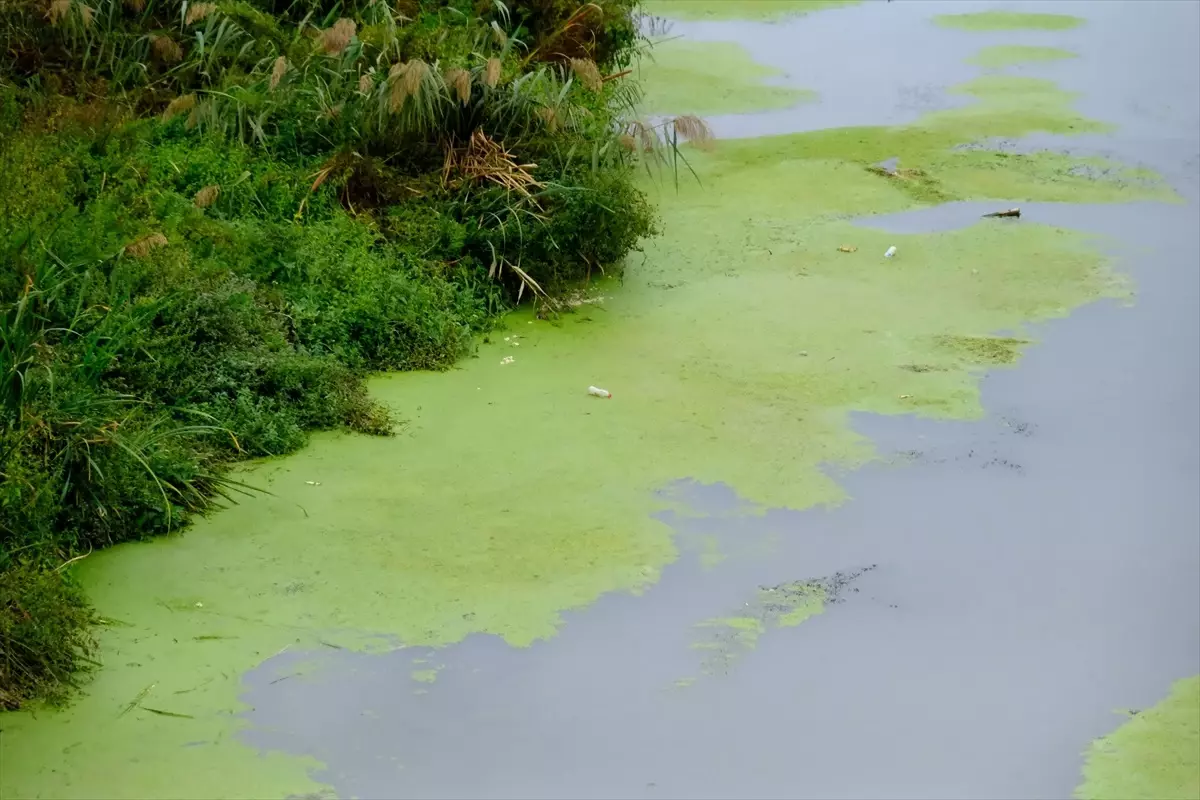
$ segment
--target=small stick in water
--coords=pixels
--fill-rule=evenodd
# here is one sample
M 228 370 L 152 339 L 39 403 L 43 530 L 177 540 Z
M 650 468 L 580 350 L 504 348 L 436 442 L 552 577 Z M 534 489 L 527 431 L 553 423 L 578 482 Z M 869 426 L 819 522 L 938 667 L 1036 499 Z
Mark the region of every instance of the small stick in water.
M 995 212 L 983 215 L 984 218 L 1020 218 L 1021 213 L 1019 208 L 1014 208 L 1004 211 Z

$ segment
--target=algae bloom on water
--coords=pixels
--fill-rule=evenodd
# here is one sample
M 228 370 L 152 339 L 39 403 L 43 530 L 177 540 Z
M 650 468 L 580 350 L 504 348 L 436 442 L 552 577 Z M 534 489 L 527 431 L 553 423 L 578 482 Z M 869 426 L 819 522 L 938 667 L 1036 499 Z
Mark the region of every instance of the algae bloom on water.
M 1030 30 L 1066 30 L 1078 27 L 1085 22 L 1082 18 L 1070 15 L 1039 13 L 988 11 L 936 16 L 935 21 L 939 26 L 975 31 Z
M 1013 45 L 998 45 L 983 49 L 969 60 L 973 64 L 987 68 L 997 68 L 1028 63 L 1045 63 L 1076 58 L 1077 54 L 1060 48 L 1037 46 Z
M 649 58 L 640 65 L 637 76 L 644 92 L 641 109 L 649 114 L 720 114 L 743 113 L 784 108 L 816 99 L 816 94 L 810 90 L 763 84 L 764 79 L 782 76 L 782 71 L 756 63 L 745 48 L 733 42 L 700 43 L 669 40 L 655 44 Z
M 1200 675 L 1176 682 L 1167 698 L 1151 708 L 1136 714 L 1113 733 L 1095 741 L 1088 752 L 1083 781 L 1074 794 L 1081 800 L 1192 800 L 1200 796 Z

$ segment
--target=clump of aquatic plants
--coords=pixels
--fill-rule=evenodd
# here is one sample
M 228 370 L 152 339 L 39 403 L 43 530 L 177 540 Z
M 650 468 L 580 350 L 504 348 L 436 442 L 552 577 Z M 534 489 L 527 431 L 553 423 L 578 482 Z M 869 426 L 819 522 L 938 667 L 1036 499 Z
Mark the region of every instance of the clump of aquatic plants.
M 34 698 L 60 698 L 90 657 L 90 611 L 68 568 L 103 546 L 170 532 L 244 487 L 225 476 L 231 461 L 294 451 L 313 430 L 339 428 L 386 436 L 394 427 L 391 412 L 370 399 L 362 380 L 373 370 L 448 368 L 501 311 L 528 296 L 553 312 L 557 295 L 594 273 L 612 269 L 655 228 L 654 211 L 633 182 L 636 168 L 678 170 L 680 139 L 705 140 L 708 131 L 694 117 L 643 125 L 634 114 L 639 92 L 625 74 L 638 44 L 632 0 L 532 0 L 509 7 L 497 0 L 347 1 L 9 0 L 0 16 L 0 472 L 0 707 L 14 708 Z

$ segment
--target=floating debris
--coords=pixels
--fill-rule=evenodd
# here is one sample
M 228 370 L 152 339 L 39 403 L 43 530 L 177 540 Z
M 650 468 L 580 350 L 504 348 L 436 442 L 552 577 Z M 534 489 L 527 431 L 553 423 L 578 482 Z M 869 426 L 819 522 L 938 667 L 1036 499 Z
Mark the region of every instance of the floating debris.
M 983 218 L 1018 218 L 1021 216 L 1021 212 L 1019 208 L 1012 208 L 1007 210 L 985 214 L 984 213 Z
M 515 359 L 511 356 L 507 356 L 500 361 L 500 365 L 505 365 L 513 363 Z
M 857 247 L 850 245 L 842 245 L 837 248 L 838 252 L 849 253 L 853 253 L 857 251 Z

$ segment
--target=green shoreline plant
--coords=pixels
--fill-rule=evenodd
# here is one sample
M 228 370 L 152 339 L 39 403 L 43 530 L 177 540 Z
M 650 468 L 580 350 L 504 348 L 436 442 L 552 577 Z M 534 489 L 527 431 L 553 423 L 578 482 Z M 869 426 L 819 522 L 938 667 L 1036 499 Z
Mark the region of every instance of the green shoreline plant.
M 228 478 L 227 467 L 239 459 L 292 453 L 315 430 L 339 428 L 387 436 L 396 422 L 366 391 L 363 378 L 373 370 L 446 369 L 470 351 L 474 337 L 526 294 L 552 312 L 561 293 L 620 262 L 656 225 L 654 209 L 633 182 L 637 168 L 679 168 L 679 139 L 705 140 L 708 130 L 694 117 L 643 125 L 634 115 L 639 88 L 625 77 L 640 45 L 632 0 L 529 0 L 508 6 L 498 0 L 296 0 L 0 0 L 0 371 L 3 375 L 0 440 L 0 708 L 15 708 L 34 699 L 61 700 L 90 658 L 92 614 L 66 566 L 98 548 L 173 531 L 246 487 Z

